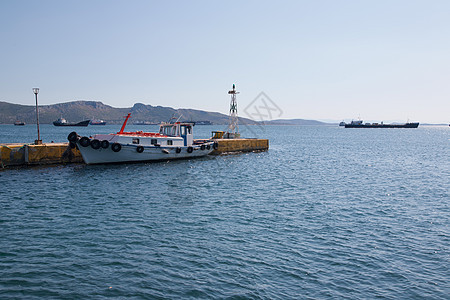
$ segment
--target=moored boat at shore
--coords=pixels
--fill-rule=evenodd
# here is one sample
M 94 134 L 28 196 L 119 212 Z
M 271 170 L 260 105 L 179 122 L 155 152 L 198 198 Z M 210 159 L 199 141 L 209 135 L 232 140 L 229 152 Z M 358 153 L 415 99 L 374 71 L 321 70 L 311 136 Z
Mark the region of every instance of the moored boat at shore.
M 66 119 L 62 118 L 57 119 L 59 120 L 53 122 L 53 125 L 56 126 L 74 126 L 85 127 L 89 125 L 90 120 L 87 120 L 76 123 L 69 123 Z
M 15 120 L 14 125 L 18 126 L 22 126 L 26 124 L 25 123 L 21 121 L 16 121 Z
M 131 114 L 128 114 L 119 132 L 110 134 L 97 134 L 92 137 L 81 137 L 75 132 L 71 132 L 68 136 L 68 140 L 73 144 L 77 145 L 86 164 L 116 163 L 166 160 L 199 157 L 205 156 L 212 152 L 218 145 L 211 140 L 193 140 L 193 123 L 178 122 L 172 123 L 161 123 L 159 132 L 145 132 L 141 131 L 131 132 L 125 132 L 124 129 Z
M 132 125 L 158 125 L 158 124 L 153 122 L 147 121 L 136 121 L 132 123 L 134 124 Z
M 92 120 L 91 120 L 89 124 L 92 125 L 106 125 L 106 121 L 98 119 L 94 119 Z

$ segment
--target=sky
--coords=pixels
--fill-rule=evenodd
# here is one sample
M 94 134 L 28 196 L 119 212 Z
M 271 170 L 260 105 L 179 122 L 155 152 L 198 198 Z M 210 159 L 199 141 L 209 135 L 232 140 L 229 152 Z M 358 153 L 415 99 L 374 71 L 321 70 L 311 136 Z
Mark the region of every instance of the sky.
M 244 116 L 254 109 L 272 107 L 272 113 L 254 115 L 255 119 L 297 118 L 321 120 L 346 120 L 357 119 L 383 121 L 417 121 L 423 123 L 450 123 L 450 1 L 379 0 L 367 1 L 340 0 L 294 1 L 117 1 L 111 0 L 47 1 L 0 0 L 0 101 L 34 106 L 33 87 L 40 87 L 39 103 L 43 105 L 80 100 L 96 100 L 115 107 L 131 107 L 134 103 L 196 109 L 228 113 L 230 98 L 227 92 L 235 82 L 238 92 L 238 113 Z

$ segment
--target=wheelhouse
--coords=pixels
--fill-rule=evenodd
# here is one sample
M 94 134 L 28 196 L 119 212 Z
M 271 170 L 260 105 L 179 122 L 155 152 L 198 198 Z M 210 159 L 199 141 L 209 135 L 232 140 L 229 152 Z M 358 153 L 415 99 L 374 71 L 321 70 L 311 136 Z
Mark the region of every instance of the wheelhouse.
M 175 123 L 163 123 L 160 125 L 160 129 L 159 134 L 162 135 L 170 137 L 179 137 L 183 138 L 184 144 L 184 146 L 189 146 L 193 144 L 193 128 L 194 124 L 192 123 L 185 123 L 177 122 Z

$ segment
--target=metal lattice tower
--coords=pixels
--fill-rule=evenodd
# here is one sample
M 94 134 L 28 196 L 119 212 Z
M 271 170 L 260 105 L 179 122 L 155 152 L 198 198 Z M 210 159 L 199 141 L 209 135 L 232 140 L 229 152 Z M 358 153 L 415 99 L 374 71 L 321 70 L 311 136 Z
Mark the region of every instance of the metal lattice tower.
M 227 92 L 231 95 L 230 110 L 230 122 L 228 128 L 228 132 L 232 134 L 239 134 L 238 119 L 237 109 L 237 105 L 236 94 L 240 94 L 237 92 L 235 88 L 235 84 L 233 84 L 233 89 Z

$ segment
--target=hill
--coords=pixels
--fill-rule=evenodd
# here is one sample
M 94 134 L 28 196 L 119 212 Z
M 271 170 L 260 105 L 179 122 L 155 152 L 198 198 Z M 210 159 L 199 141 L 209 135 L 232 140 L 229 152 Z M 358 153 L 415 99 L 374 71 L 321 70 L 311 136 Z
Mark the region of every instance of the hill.
M 132 114 L 131 122 L 142 121 L 153 123 L 159 123 L 163 121 L 168 121 L 173 117 L 177 118 L 181 116 L 180 120 L 185 121 L 208 121 L 214 124 L 227 124 L 229 120 L 228 116 L 221 113 L 190 109 L 176 109 L 169 107 L 155 106 L 137 103 L 131 108 L 116 108 L 106 105 L 99 101 L 73 101 L 71 102 L 49 105 L 45 105 L 39 106 L 39 115 L 40 123 L 51 123 L 61 117 L 65 118 L 70 122 L 76 122 L 89 119 L 100 119 L 104 120 L 109 124 L 121 124 L 124 116 L 128 113 Z M 0 124 L 13 124 L 17 119 L 26 123 L 36 123 L 36 115 L 35 106 L 30 106 L 14 104 L 0 101 Z M 244 118 L 240 118 L 241 122 L 247 124 L 254 124 L 257 122 Z

